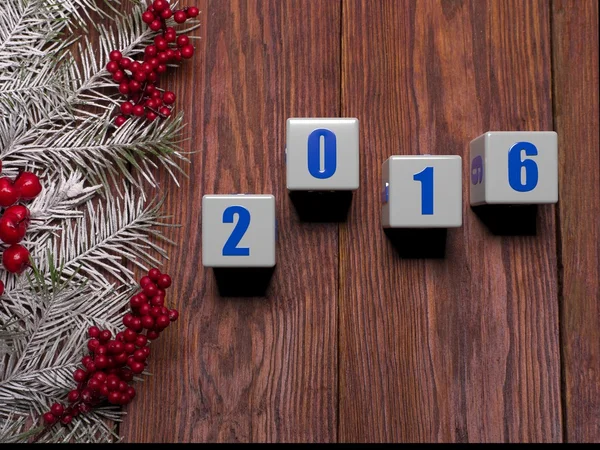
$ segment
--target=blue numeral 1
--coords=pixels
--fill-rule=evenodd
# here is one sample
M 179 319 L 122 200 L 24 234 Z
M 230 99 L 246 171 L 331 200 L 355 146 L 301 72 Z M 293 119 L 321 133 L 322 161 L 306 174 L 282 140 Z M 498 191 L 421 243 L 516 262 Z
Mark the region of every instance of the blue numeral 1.
M 433 215 L 434 206 L 433 201 L 433 167 L 427 167 L 421 172 L 414 175 L 413 180 L 421 182 L 422 206 L 422 215 Z
M 250 252 L 250 248 L 238 247 L 237 246 L 243 237 L 249 226 L 251 217 L 249 211 L 245 208 L 241 206 L 231 206 L 226 208 L 223 214 L 223 223 L 234 223 L 234 215 L 238 214 L 238 220 L 229 238 L 225 244 L 222 251 L 222 256 L 249 256 Z
M 327 179 L 335 174 L 337 167 L 337 151 L 336 136 L 332 131 L 325 129 L 317 129 L 310 134 L 308 138 L 308 168 L 311 175 L 316 178 L 321 179 Z M 324 162 L 322 170 L 321 168 L 321 138 L 325 139 L 323 148 L 324 156 Z

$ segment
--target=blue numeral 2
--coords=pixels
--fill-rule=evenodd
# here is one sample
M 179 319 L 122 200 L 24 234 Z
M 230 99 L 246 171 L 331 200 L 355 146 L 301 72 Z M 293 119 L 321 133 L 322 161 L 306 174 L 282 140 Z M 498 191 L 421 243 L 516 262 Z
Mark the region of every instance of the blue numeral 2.
M 317 129 L 310 134 L 308 138 L 308 168 L 311 175 L 316 178 L 321 179 L 327 179 L 335 174 L 337 167 L 337 149 L 336 136 L 332 131 L 325 129 Z M 324 144 L 323 148 L 324 156 L 324 161 L 323 168 L 321 171 L 320 155 L 321 157 L 321 138 L 324 138 Z
M 234 223 L 234 216 L 238 214 L 238 220 L 229 238 L 225 244 L 222 251 L 223 256 L 250 256 L 250 248 L 238 247 L 237 246 L 243 237 L 249 226 L 251 217 L 249 211 L 245 208 L 241 206 L 231 206 L 226 208 L 223 214 L 223 223 Z
M 421 182 L 422 206 L 421 210 L 423 215 L 433 215 L 434 206 L 433 197 L 433 167 L 427 167 L 421 172 L 414 175 L 413 180 Z

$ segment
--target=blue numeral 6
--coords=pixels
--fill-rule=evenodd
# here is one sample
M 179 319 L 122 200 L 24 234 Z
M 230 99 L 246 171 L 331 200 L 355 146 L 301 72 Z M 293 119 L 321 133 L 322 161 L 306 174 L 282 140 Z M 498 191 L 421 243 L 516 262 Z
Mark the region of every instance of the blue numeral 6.
M 223 223 L 234 223 L 234 216 L 238 214 L 238 220 L 229 238 L 226 242 L 222 250 L 222 256 L 250 256 L 250 249 L 246 247 L 237 247 L 237 246 L 243 237 L 249 226 L 251 217 L 250 212 L 245 208 L 241 206 L 231 206 L 226 208 L 223 214 Z
M 325 129 L 317 129 L 310 134 L 308 138 L 308 168 L 311 175 L 316 178 L 321 179 L 327 179 L 335 174 L 337 167 L 337 149 L 336 136 L 332 131 Z M 321 171 L 321 138 L 324 138 L 324 163 L 323 168 Z
M 534 160 L 521 158 L 523 151 L 526 156 L 533 156 L 538 155 L 538 151 L 534 144 L 527 142 L 518 142 L 512 146 L 508 153 L 508 178 L 511 188 L 519 192 L 527 192 L 531 191 L 537 186 L 538 180 L 538 167 Z M 522 169 L 525 169 L 525 183 L 522 182 Z

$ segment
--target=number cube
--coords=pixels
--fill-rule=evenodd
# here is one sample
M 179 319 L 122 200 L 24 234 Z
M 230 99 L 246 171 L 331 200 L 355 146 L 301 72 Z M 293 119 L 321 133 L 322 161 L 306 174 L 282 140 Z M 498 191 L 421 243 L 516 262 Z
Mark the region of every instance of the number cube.
M 551 130 L 541 132 L 488 132 L 478 137 L 470 143 L 470 203 L 474 206 L 484 204 L 535 204 L 556 203 L 558 199 L 558 171 L 557 134 Z
M 290 118 L 287 122 L 286 155 L 287 175 L 287 190 L 312 191 L 356 190 L 359 186 L 359 121 L 355 118 Z
M 273 195 L 252 195 L 238 194 L 236 195 L 204 195 L 202 203 L 202 248 L 203 265 L 207 267 L 234 267 L 238 268 L 253 267 L 275 267 L 276 220 L 275 215 L 275 199 Z
M 462 160 L 460 156 L 443 156 L 424 155 L 420 156 L 392 156 L 383 163 L 382 221 L 384 228 L 439 228 L 460 227 L 462 223 Z

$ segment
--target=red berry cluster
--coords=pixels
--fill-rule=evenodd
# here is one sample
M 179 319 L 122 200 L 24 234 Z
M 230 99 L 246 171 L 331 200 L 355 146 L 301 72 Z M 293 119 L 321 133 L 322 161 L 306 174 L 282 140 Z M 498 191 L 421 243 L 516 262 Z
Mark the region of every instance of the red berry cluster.
M 0 240 L 10 246 L 3 251 L 2 262 L 5 269 L 12 273 L 22 273 L 29 264 L 29 251 L 19 243 L 23 240 L 30 222 L 30 213 L 27 207 L 16 202 L 33 200 L 41 192 L 42 187 L 38 176 L 31 172 L 23 171 L 13 180 L 8 177 L 0 177 L 0 207 L 4 208 L 0 220 Z M 0 280 L 0 296 L 3 292 L 4 286 Z M 3 167 L 0 161 L 0 172 Z
M 87 413 L 95 406 L 104 402 L 117 405 L 126 405 L 136 396 L 136 390 L 128 384 L 133 381 L 134 375 L 143 373 L 150 353 L 149 341 L 157 339 L 162 331 L 168 327 L 171 322 L 177 320 L 179 315 L 178 310 L 165 308 L 165 290 L 171 286 L 172 278 L 153 267 L 140 281 L 141 291 L 130 298 L 131 313 L 124 314 L 123 321 L 126 329 L 116 334 L 113 340 L 110 330 L 101 330 L 93 325 L 88 330 L 89 339 L 87 345 L 90 354 L 83 357 L 82 362 L 83 368 L 76 369 L 72 377 L 79 385 L 68 393 L 68 400 L 71 406 L 65 407 L 58 403 L 53 404 L 50 410 L 43 415 L 44 422 L 48 425 L 52 425 L 59 421 L 65 425 L 70 423 L 74 417 L 81 413 Z
M 168 91 L 163 91 L 156 86 L 160 75 L 166 72 L 168 63 L 191 58 L 194 53 L 194 48 L 190 43 L 189 37 L 184 34 L 178 35 L 175 29 L 166 25 L 166 20 L 172 18 L 178 23 L 183 23 L 187 20 L 195 17 L 200 13 L 197 7 L 189 7 L 173 11 L 166 0 L 155 0 L 142 15 L 142 20 L 154 31 L 162 30 L 162 35 L 157 35 L 154 39 L 154 44 L 145 47 L 143 61 L 136 61 L 123 56 L 119 50 L 111 50 L 106 68 L 112 75 L 113 80 L 119 84 L 119 92 L 128 97 L 120 106 L 120 115 L 115 117 L 114 122 L 117 127 L 123 125 L 130 116 L 145 117 L 148 121 L 153 121 L 158 118 L 167 118 L 171 113 L 172 106 L 175 101 L 175 93 Z

